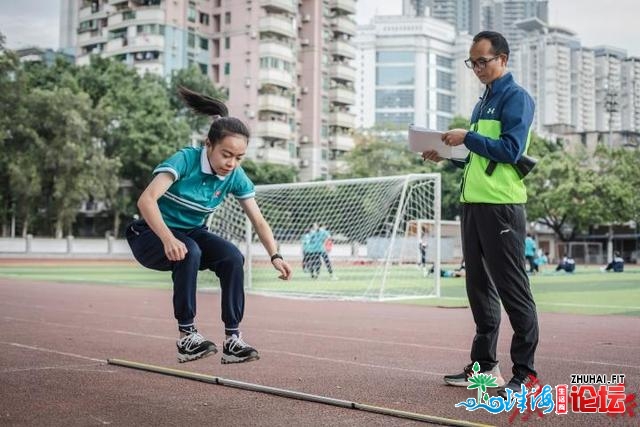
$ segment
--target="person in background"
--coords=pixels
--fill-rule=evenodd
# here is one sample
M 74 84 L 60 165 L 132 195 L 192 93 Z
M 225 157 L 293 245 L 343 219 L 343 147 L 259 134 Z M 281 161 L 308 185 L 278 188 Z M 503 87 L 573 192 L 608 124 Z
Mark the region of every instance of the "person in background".
M 563 257 L 563 258 L 556 268 L 556 271 L 564 271 L 568 273 L 574 273 L 576 268 L 575 261 L 571 256 L 572 255 L 567 255 Z
M 529 263 L 529 273 L 534 273 L 539 272 L 538 265 L 536 262 L 536 257 L 537 247 L 535 239 L 528 232 L 525 239 L 525 257 Z
M 620 252 L 616 251 L 613 258 L 611 262 L 608 263 L 606 267 L 602 267 L 602 271 L 607 272 L 611 271 L 616 272 L 623 272 L 624 270 L 624 260 L 621 256 Z
M 148 268 L 163 271 L 171 271 L 173 283 L 173 307 L 180 338 L 176 341 L 178 362 L 187 362 L 217 353 L 216 345 L 202 336 L 195 326 L 197 277 L 200 270 L 210 270 L 219 278 L 221 289 L 221 315 L 224 326 L 225 339 L 223 343 L 222 363 L 240 363 L 259 359 L 258 351 L 243 340 L 239 327 L 244 313 L 244 257 L 234 244 L 209 231 L 205 224 L 207 219 L 224 200 L 227 194 L 234 195 L 254 228 L 269 256 L 273 267 L 279 274 L 281 280 L 290 280 L 291 268 L 279 253 L 271 228 L 264 218 L 255 200 L 254 186 L 240 165 L 246 153 L 250 130 L 238 118 L 228 117 L 227 107 L 220 101 L 180 87 L 179 93 L 186 104 L 197 113 L 214 117 L 203 146 L 183 148 L 157 166 L 153 171 L 154 177 L 139 198 L 137 203 L 142 219 L 134 221 L 127 227 L 126 237 L 136 261 Z

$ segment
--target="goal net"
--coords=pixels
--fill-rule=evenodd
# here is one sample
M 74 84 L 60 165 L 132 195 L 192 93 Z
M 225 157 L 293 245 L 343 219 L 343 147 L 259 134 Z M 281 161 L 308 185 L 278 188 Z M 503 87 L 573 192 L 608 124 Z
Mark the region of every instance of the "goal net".
M 279 280 L 267 254 L 239 205 L 233 198 L 226 201 L 210 219 L 210 230 L 236 243 L 245 256 L 245 289 L 254 292 L 293 296 L 365 299 L 389 299 L 440 296 L 440 174 L 413 174 L 400 176 L 256 186 L 256 200 L 279 245 L 279 251 L 294 269 L 291 281 Z

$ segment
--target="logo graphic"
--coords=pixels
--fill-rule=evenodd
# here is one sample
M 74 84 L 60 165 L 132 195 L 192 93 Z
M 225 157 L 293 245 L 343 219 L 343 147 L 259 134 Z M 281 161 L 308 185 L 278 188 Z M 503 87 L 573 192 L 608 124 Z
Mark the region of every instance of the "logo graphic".
M 493 115 L 495 112 L 495 108 L 489 108 L 486 110 L 488 115 Z
M 505 233 L 507 233 L 511 230 L 509 229 L 504 229 L 506 230 L 501 230 L 499 234 L 501 235 Z
M 637 405 L 635 393 L 625 394 L 624 374 L 602 375 L 572 375 L 570 384 L 560 384 L 554 387 L 548 384 L 543 386 L 536 380 L 529 383 L 529 389 L 522 384 L 519 391 L 514 391 L 509 388 L 505 388 L 506 398 L 488 395 L 487 388 L 498 387 L 497 378 L 492 375 L 480 372 L 480 366 L 478 362 L 474 362 L 472 369 L 473 373 L 469 378 L 469 390 L 477 390 L 477 397 L 455 404 L 455 407 L 464 407 L 468 412 L 482 409 L 493 414 L 497 414 L 501 412 L 511 412 L 514 408 L 518 409 L 508 416 L 510 425 L 520 415 L 522 421 L 528 421 L 534 413 L 539 419 L 553 412 L 557 415 L 565 415 L 570 412 L 577 413 L 596 413 L 605 414 L 611 417 L 634 417 Z

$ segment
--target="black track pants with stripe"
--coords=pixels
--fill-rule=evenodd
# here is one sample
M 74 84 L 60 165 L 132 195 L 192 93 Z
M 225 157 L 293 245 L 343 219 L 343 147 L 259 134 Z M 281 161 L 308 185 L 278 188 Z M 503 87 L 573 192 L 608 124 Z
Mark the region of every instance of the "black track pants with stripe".
M 462 242 L 466 271 L 466 288 L 476 327 L 476 331 L 471 350 L 471 359 L 480 363 L 483 370 L 492 368 L 497 362 L 497 345 L 501 315 L 500 301 L 508 316 L 514 332 L 511 343 L 511 357 L 513 364 L 513 374 L 523 376 L 530 373 L 537 375 L 534 366 L 534 354 L 538 343 L 539 333 L 536 307 L 531 293 L 529 280 L 526 271 L 524 252 L 524 242 L 526 230 L 526 217 L 523 204 L 474 204 L 468 203 L 462 205 Z

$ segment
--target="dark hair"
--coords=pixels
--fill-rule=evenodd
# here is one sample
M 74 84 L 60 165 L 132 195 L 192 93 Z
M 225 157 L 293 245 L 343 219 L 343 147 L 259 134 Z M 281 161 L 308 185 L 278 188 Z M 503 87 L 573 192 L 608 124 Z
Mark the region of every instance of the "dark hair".
M 495 55 L 505 54 L 508 59 L 510 52 L 509 46 L 507 41 L 502 34 L 494 31 L 482 31 L 475 35 L 473 39 L 474 44 L 478 42 L 483 39 L 489 40 L 491 44 L 493 51 Z
M 179 86 L 178 91 L 180 96 L 189 108 L 198 114 L 210 116 L 214 118 L 207 135 L 211 144 L 215 145 L 228 135 L 242 135 L 249 141 L 250 133 L 248 127 L 240 120 L 236 118 L 228 116 L 228 109 L 222 101 L 190 90 L 185 87 Z

